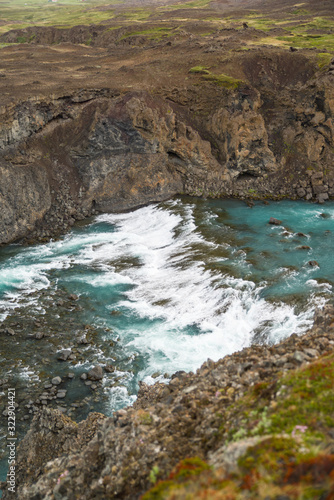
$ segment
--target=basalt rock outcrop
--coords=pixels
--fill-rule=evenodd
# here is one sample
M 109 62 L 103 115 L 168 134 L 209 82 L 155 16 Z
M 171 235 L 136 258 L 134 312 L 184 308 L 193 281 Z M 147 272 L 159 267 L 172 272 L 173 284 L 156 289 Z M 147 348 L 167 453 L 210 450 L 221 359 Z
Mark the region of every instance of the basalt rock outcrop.
M 229 178 L 227 171 L 217 161 L 212 154 L 209 142 L 202 139 L 197 131 L 179 118 L 165 102 L 142 95 L 129 94 L 124 97 L 79 97 L 38 104 L 27 103 L 14 109 L 12 123 L 3 129 L 1 135 L 1 146 L 4 153 L 1 160 L 1 201 L 3 217 L 0 224 L 1 243 L 5 243 L 24 236 L 36 224 L 38 228 L 36 234 L 43 236 L 48 234 L 48 224 L 55 230 L 64 229 L 76 219 L 96 211 L 119 211 L 131 209 L 153 201 L 161 201 L 183 191 L 191 194 L 212 192 L 218 195 Z M 9 171 L 14 177 L 11 183 Z
M 94 414 L 77 426 L 56 410 L 44 409 L 34 417 L 30 430 L 19 446 L 16 470 L 17 498 L 28 500 L 68 498 L 95 499 L 115 498 L 134 500 L 150 488 L 158 479 L 162 481 L 145 498 L 174 498 L 175 490 L 179 491 L 177 498 L 190 498 L 201 498 L 195 494 L 205 490 L 208 498 L 277 498 L 277 494 L 286 494 L 285 498 L 295 499 L 309 485 L 329 494 L 334 486 L 332 479 L 334 443 L 332 427 L 332 396 L 329 391 L 333 384 L 334 308 L 327 305 L 324 310 L 317 311 L 313 328 L 301 337 L 294 335 L 276 346 L 253 345 L 215 363 L 209 360 L 195 373 L 177 372 L 168 385 L 157 383 L 152 386 L 141 384 L 137 400 L 133 406 L 118 411 L 108 418 Z M 303 462 L 310 475 L 305 478 L 298 472 Z M 193 484 L 199 474 L 206 470 L 195 489 Z M 277 479 L 291 476 L 293 471 L 295 481 Z M 257 469 L 259 448 L 262 458 Z M 185 459 L 176 470 L 172 472 L 177 463 Z M 307 461 L 312 456 L 312 470 Z M 207 476 L 209 469 L 216 477 Z M 5 493 L 3 499 L 10 498 L 10 493 Z M 227 484 L 230 497 L 224 489 Z
M 283 196 L 323 202 L 334 195 L 333 116 L 334 109 L 333 76 L 329 71 L 317 76 L 309 69 L 299 76 L 292 74 L 276 82 L 276 90 L 268 86 L 267 78 L 279 74 L 284 66 L 281 57 L 271 55 L 270 71 L 257 57 L 246 55 L 241 62 L 247 70 L 253 60 L 249 77 L 251 83 L 240 83 L 232 89 L 202 80 L 201 86 L 191 85 L 182 89 L 161 89 L 154 95 L 144 92 L 121 92 L 111 89 L 87 90 L 41 99 L 37 98 L 3 107 L 0 134 L 0 203 L 2 216 L 0 222 L 0 243 L 7 243 L 24 238 L 36 241 L 64 232 L 76 221 L 98 211 L 123 211 L 180 194 L 216 197 L 223 196 L 279 198 Z M 288 59 L 295 54 L 285 54 Z

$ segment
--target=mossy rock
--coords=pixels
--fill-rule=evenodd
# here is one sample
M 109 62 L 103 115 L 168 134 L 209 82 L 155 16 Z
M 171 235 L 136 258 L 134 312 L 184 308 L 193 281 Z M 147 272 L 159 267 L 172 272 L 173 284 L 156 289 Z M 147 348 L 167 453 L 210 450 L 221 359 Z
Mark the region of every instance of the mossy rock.
M 191 457 L 183 460 L 178 464 L 165 481 L 159 481 L 157 484 L 141 497 L 141 500 L 162 500 L 166 498 L 173 498 L 173 493 L 177 490 L 181 490 L 185 487 L 186 488 L 189 483 L 192 483 L 195 478 L 200 476 L 205 471 L 211 471 L 211 466 L 209 465 L 198 457 Z
M 208 68 L 203 66 L 194 66 L 196 67 L 192 67 L 189 71 L 190 74 L 203 74 L 208 75 L 211 73 L 208 70 Z
M 218 75 L 214 74 L 203 75 L 203 79 L 214 83 L 219 86 L 229 89 L 233 90 L 238 89 L 240 85 L 244 83 L 243 81 L 227 75 L 223 74 Z

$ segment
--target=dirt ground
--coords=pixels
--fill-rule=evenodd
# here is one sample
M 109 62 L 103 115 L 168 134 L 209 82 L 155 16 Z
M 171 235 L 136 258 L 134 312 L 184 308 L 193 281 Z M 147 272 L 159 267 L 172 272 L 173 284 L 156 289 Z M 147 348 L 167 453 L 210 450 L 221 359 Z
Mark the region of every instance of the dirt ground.
M 81 26 L 76 28 L 59 30 L 52 28 L 29 28 L 20 32 L 2 35 L 0 42 L 27 40 L 31 43 L 13 43 L 0 49 L 0 110 L 14 102 L 51 95 L 61 96 L 79 89 L 108 88 L 124 92 L 143 89 L 156 93 L 171 92 L 174 87 L 180 89 L 202 84 L 203 75 L 189 72 L 191 68 L 202 67 L 216 74 L 224 73 L 238 79 L 248 78 L 240 61 L 252 54 L 262 57 L 269 51 L 278 50 L 289 51 L 289 40 L 280 40 L 292 24 L 295 31 L 290 34 L 298 37 L 297 42 L 302 43 L 298 50 L 310 58 L 315 58 L 320 53 L 329 55 L 324 61 L 329 62 L 334 41 L 334 4 L 330 1 L 317 2 L 317 6 L 309 0 L 297 7 L 292 0 L 263 1 L 245 0 L 215 0 L 203 8 L 185 5 L 162 10 L 160 6 L 149 5 L 150 17 L 141 21 L 119 16 L 115 19 L 96 26 Z M 322 35 L 312 35 L 317 29 L 321 31 Z M 120 5 L 120 15 L 126 7 Z M 315 17 L 323 23 L 314 22 Z M 248 27 L 243 27 L 243 22 L 247 22 Z

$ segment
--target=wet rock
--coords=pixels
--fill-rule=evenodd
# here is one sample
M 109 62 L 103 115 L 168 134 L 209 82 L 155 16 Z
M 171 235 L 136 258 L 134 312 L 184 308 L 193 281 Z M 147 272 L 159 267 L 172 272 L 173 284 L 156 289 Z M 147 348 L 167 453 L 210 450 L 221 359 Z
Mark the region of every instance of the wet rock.
M 117 310 L 113 309 L 115 310 L 111 310 L 110 313 L 112 316 L 120 316 L 122 314 L 121 311 Z
M 82 380 L 86 380 L 87 379 L 87 375 L 88 374 L 85 373 L 81 374 L 80 379 Z
M 115 367 L 113 365 L 109 364 L 105 366 L 104 369 L 107 373 L 111 373 L 115 371 Z
M 95 381 L 103 379 L 103 370 L 101 366 L 99 365 L 95 365 L 87 374 L 87 376 L 89 380 Z
M 59 385 L 62 381 L 61 377 L 57 376 L 53 378 L 52 379 L 51 381 L 52 385 Z
M 63 390 L 58 392 L 57 393 L 56 395 L 57 399 L 62 399 L 66 397 L 66 395 L 67 391 Z
M 73 301 L 77 301 L 79 297 L 77 296 L 79 295 L 74 294 L 70 294 L 68 297 L 69 300 Z
M 309 266 L 314 267 L 320 267 L 317 261 L 316 260 L 312 260 L 308 262 Z
M 78 339 L 78 344 L 85 345 L 89 343 L 87 338 L 86 335 L 87 334 L 85 334 L 81 335 Z
M 65 361 L 69 359 L 72 353 L 71 349 L 67 349 L 60 351 L 57 355 L 57 360 L 61 361 Z
M 269 222 L 269 224 L 276 225 L 281 225 L 282 223 L 282 221 L 277 219 L 273 217 L 270 217 Z
M 39 332 L 35 334 L 35 339 L 40 340 L 45 337 L 44 333 L 40 332 Z
M 75 374 L 71 372 L 67 374 L 67 378 L 71 379 L 75 378 Z

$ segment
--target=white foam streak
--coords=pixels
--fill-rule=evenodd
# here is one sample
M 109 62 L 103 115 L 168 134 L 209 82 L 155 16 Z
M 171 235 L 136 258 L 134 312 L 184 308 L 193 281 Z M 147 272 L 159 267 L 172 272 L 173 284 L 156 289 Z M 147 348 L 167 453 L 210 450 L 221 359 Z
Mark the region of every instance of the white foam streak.
M 109 395 L 109 403 L 110 413 L 123 407 L 132 405 L 136 399 L 136 395 L 129 395 L 126 387 L 118 386 L 120 387 L 105 388 L 105 392 Z

